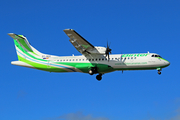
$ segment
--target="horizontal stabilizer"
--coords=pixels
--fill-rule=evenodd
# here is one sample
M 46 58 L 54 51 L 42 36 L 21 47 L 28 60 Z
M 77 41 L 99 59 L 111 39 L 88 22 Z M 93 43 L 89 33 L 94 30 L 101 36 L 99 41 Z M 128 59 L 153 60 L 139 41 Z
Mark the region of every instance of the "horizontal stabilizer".
M 12 33 L 8 33 L 8 35 L 12 37 L 13 39 L 22 40 L 20 39 L 25 39 L 25 37 L 21 35 L 19 35 Z
M 34 67 L 24 62 L 20 61 L 12 61 L 11 64 L 14 65 L 21 66 L 25 67 L 34 68 Z

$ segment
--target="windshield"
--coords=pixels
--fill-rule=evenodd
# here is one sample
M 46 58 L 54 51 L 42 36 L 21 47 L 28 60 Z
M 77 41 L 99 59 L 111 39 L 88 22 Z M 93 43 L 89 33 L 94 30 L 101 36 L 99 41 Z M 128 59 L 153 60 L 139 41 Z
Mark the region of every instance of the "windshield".
M 159 55 L 153 55 L 150 57 L 158 57 L 163 58 Z

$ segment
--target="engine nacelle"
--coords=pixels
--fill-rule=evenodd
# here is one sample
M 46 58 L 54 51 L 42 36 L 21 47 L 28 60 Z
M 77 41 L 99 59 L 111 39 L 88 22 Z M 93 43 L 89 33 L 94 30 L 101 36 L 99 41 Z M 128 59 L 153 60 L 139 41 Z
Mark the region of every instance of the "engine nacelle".
M 91 53 L 94 54 L 105 54 L 106 50 L 106 47 L 96 47 L 98 46 L 94 47 L 95 48 L 91 50 L 87 50 Z

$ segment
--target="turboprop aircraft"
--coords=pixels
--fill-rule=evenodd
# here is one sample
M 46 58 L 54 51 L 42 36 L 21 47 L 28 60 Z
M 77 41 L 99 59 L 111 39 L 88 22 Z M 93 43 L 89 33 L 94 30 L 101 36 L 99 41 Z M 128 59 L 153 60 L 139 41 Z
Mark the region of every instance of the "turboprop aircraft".
M 99 74 L 95 78 L 100 81 L 102 78 L 103 74 L 115 71 L 136 70 L 151 70 L 155 69 L 157 70 L 159 75 L 161 74 L 161 70 L 166 67 L 170 65 L 170 63 L 159 55 L 155 53 L 151 53 L 147 52 L 148 53 L 126 54 L 110 54 L 112 50 L 107 43 L 107 47 L 100 47 L 94 46 L 85 39 L 74 30 L 72 29 L 65 29 L 64 31 L 70 39 L 69 41 L 73 44 L 72 45 L 83 55 L 77 56 L 57 56 L 45 54 L 40 52 L 33 47 L 28 41 L 25 36 L 12 33 L 7 34 L 10 36 L 14 39 L 15 46 L 18 58 L 18 61 L 12 61 L 11 64 L 26 67 L 42 70 L 52 72 L 78 72 L 87 73 L 91 75 L 95 74 Z

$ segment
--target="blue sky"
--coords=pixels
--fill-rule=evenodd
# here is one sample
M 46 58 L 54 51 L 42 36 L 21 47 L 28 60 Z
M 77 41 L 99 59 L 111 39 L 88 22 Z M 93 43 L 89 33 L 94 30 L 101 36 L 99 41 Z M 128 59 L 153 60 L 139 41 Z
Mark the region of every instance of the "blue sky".
M 124 1 L 120 0 L 91 0 L 85 1 L 81 0 L 68 0 L 64 1 L 58 0 L 47 1 L 41 0 L 27 0 L 23 1 L 19 0 L 11 0 L 7 1 L 3 0 L 0 5 L 0 33 L 1 37 L 0 44 L 1 55 L 0 74 L 0 119 L 3 120 L 180 120 L 180 89 L 179 64 L 180 24 L 180 9 L 178 0 L 135 0 L 137 1 L 128 0 Z M 162 74 L 159 76 L 156 70 L 140 71 L 124 71 L 124 73 L 118 72 L 109 73 L 104 75 L 102 81 L 98 82 L 94 77 L 87 74 L 79 73 L 52 73 L 11 65 L 10 62 L 17 60 L 17 58 L 12 38 L 7 35 L 7 33 L 13 33 L 25 35 L 33 46 L 40 51 L 44 53 L 61 56 L 74 54 L 81 55 L 71 44 L 68 37 L 62 30 L 68 28 L 74 29 L 86 39 L 95 46 L 106 46 L 107 40 L 111 43 L 112 53 L 145 53 L 148 51 L 159 54 L 170 62 L 170 66 L 162 70 Z

